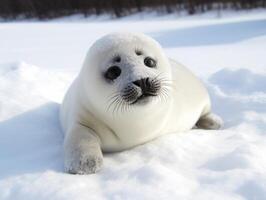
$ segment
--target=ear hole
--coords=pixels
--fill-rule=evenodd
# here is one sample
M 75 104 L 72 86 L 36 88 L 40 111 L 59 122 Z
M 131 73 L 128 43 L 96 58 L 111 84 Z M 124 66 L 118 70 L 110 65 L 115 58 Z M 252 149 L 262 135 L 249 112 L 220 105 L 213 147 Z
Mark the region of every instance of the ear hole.
M 137 55 L 139 56 L 143 54 L 142 51 L 138 50 L 135 50 L 136 55 Z
M 115 56 L 113 59 L 114 62 L 121 62 L 121 57 L 119 56 Z

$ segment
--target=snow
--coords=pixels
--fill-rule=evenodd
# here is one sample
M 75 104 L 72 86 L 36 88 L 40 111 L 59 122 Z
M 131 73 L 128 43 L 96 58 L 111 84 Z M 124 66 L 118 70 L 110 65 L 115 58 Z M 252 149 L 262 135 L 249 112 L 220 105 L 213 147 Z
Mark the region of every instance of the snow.
M 266 195 L 266 65 L 265 61 L 266 49 L 266 14 L 264 9 L 257 12 L 230 14 L 220 18 L 210 15 L 177 18 L 170 15 L 140 20 L 137 16 L 129 17 L 119 20 L 75 20 L 70 22 L 60 19 L 49 22 L 36 22 L 4 23 L 0 24 L 0 188 L 0 200 L 35 200 L 50 199 L 54 200 L 91 199 L 191 199 L 264 200 Z M 104 167 L 97 175 L 70 175 L 63 172 L 63 137 L 58 119 L 59 105 L 67 88 L 79 71 L 88 47 L 99 37 L 110 32 L 123 30 L 143 32 L 153 37 L 161 43 L 167 55 L 186 65 L 205 82 L 212 98 L 214 111 L 224 119 L 225 127 L 219 131 L 193 130 L 180 134 L 170 134 L 124 152 L 104 155 Z

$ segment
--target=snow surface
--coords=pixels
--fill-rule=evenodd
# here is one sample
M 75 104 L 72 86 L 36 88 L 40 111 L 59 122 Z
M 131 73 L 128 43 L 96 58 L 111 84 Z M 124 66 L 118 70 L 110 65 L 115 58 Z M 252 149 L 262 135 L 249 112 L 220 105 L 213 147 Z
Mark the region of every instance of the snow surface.
M 250 13 L 221 18 L 206 16 L 176 18 L 172 16 L 142 19 L 135 17 L 118 20 L 77 21 L 69 23 L 62 19 L 51 22 L 42 22 L 4 23 L 0 24 L 0 166 L 0 200 L 42 200 L 125 199 L 181 199 L 262 200 L 266 199 L 266 60 L 266 10 Z M 67 88 L 79 70 L 88 48 L 96 39 L 107 33 L 122 30 L 144 32 L 158 40 L 162 45 L 169 56 L 186 65 L 205 82 L 211 95 L 214 110 L 225 120 L 225 129 L 217 131 L 193 130 L 180 134 L 170 134 L 130 150 L 119 153 L 104 155 L 104 168 L 96 175 L 66 175 L 63 170 L 63 154 L 62 147 L 63 139 L 58 120 L 59 105 Z

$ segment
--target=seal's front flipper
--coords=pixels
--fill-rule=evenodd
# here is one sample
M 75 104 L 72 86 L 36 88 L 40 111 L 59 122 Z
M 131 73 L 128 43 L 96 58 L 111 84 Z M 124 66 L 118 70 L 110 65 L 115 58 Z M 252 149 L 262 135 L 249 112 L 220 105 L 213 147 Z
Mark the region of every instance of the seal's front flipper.
M 223 121 L 219 116 L 212 113 L 209 113 L 205 115 L 200 117 L 200 118 L 196 124 L 197 127 L 201 129 L 205 129 L 214 130 L 220 129 L 223 125 Z
M 79 125 L 75 125 L 70 131 L 67 135 L 65 141 L 64 145 L 65 167 L 66 172 L 73 174 L 90 174 L 95 173 L 101 169 L 103 162 L 103 157 L 100 145 L 99 139 L 93 131 L 87 127 Z

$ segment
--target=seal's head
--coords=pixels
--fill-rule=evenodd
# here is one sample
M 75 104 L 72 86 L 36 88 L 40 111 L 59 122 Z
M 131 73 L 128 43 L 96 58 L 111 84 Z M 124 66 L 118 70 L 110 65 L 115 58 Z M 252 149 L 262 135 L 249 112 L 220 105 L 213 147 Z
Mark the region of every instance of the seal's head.
M 103 37 L 95 42 L 88 52 L 83 68 L 80 75 L 83 77 L 83 84 L 86 84 L 86 87 L 88 95 L 93 95 L 95 102 L 91 103 L 97 106 L 108 105 L 108 109 L 112 108 L 115 112 L 127 108 L 135 108 L 147 106 L 156 102 L 165 100 L 168 94 L 168 87 L 171 80 L 171 68 L 168 59 L 163 52 L 159 44 L 151 38 L 142 34 L 130 33 L 114 33 Z

